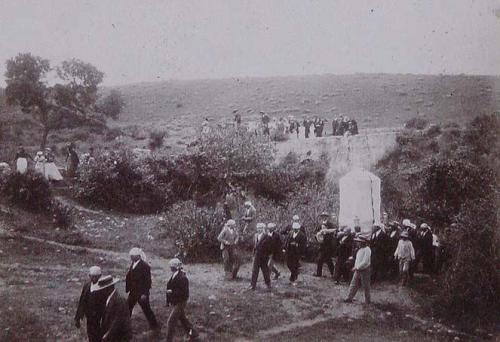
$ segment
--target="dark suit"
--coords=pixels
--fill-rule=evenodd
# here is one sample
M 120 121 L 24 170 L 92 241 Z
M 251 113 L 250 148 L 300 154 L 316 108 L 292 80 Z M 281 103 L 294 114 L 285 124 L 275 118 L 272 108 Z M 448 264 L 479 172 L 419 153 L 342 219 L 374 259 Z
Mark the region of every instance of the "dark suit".
M 425 273 L 430 274 L 433 272 L 433 263 L 434 265 L 433 258 L 433 236 L 431 230 L 428 229 L 421 233 L 420 234 L 420 242 L 421 252 L 423 263 L 423 268 Z
M 167 284 L 167 291 L 171 289 L 172 293 L 167 292 L 166 299 L 167 306 L 173 305 L 174 307 L 167 321 L 167 334 L 166 341 L 169 342 L 173 340 L 176 326 L 178 321 L 180 321 L 186 333 L 186 334 L 193 333 L 192 329 L 193 329 L 192 325 L 187 318 L 185 314 L 185 308 L 189 295 L 189 282 L 185 274 L 182 270 L 179 270 L 175 277 L 171 277 Z
M 349 234 L 343 236 L 339 238 L 338 252 L 337 263 L 335 270 L 335 281 L 339 282 L 342 277 L 346 282 L 350 282 L 350 273 L 351 271 L 350 266 L 347 261 L 353 254 L 353 234 Z
M 287 267 L 288 267 L 291 273 L 289 278 L 291 282 L 296 281 L 298 276 L 300 264 L 300 258 L 305 252 L 307 241 L 306 235 L 301 231 L 299 231 L 295 238 L 293 235 L 294 231 L 292 230 L 289 234 L 286 241 L 285 246 Z
M 75 321 L 81 321 L 85 316 L 87 323 L 87 334 L 90 342 L 100 342 L 102 334 L 101 333 L 100 323 L 104 313 L 106 297 L 104 299 L 100 291 L 91 293 L 90 290 L 91 282 L 87 282 L 83 287 L 79 301 L 77 311 L 75 315 Z
M 372 232 L 371 241 L 371 245 L 370 247 L 372 251 L 371 261 L 372 271 L 371 278 L 372 282 L 375 281 L 382 280 L 388 270 L 388 266 L 386 263 L 387 254 L 389 242 L 389 238 L 386 233 L 383 229 L 380 229 L 373 233 Z
M 255 289 L 259 272 L 261 269 L 262 271 L 265 283 L 269 288 L 271 284 L 270 279 L 270 273 L 268 265 L 269 258 L 273 251 L 273 242 L 270 236 L 266 233 L 262 233 L 259 241 L 259 234 L 255 234 L 254 241 L 254 253 L 252 273 L 251 282 L 251 287 Z
M 322 276 L 323 263 L 326 263 L 333 278 L 334 275 L 334 265 L 332 259 L 335 256 L 337 247 L 336 232 L 329 233 L 323 234 L 323 241 L 320 243 L 319 254 L 317 261 L 317 268 L 316 275 Z M 317 232 L 318 232 L 325 226 L 326 229 L 333 229 L 335 228 L 334 224 L 330 222 L 326 222 L 323 226 L 323 224 L 318 227 Z
M 129 311 L 127 303 L 125 299 L 119 295 L 119 293 L 115 290 L 105 308 L 102 324 L 103 340 L 105 342 L 126 342 L 131 340 L 132 336 L 132 331 Z
M 399 232 L 395 229 L 394 229 L 389 232 L 388 233 L 388 250 L 391 254 L 386 257 L 388 257 L 389 269 L 389 275 L 392 279 L 393 278 L 397 276 L 399 272 L 399 261 L 395 260 L 394 255 L 394 253 L 397 248 L 400 236 Z
M 158 327 L 158 323 L 150 305 L 149 298 L 149 292 L 151 288 L 151 275 L 150 266 L 142 260 L 140 260 L 135 268 L 131 265 L 126 276 L 126 292 L 129 293 L 127 301 L 128 301 L 130 314 L 131 316 L 134 306 L 139 303 L 151 327 L 156 328 Z M 141 299 L 144 294 L 145 298 Z
M 271 254 L 272 258 L 269 264 L 270 271 L 274 273 L 277 277 L 280 273 L 276 268 L 274 265 L 274 262 L 279 259 L 280 255 L 281 255 L 282 245 L 280 235 L 277 231 L 273 231 L 270 236 L 271 240 L 271 246 L 272 244 L 271 250 Z

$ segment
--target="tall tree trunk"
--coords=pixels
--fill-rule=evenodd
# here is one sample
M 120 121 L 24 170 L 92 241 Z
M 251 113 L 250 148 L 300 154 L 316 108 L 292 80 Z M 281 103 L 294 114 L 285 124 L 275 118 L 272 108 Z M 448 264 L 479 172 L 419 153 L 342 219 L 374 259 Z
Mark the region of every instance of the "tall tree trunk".
M 47 126 L 46 126 L 43 127 L 43 132 L 41 144 L 40 148 L 43 150 L 46 147 L 48 135 L 50 130 Z

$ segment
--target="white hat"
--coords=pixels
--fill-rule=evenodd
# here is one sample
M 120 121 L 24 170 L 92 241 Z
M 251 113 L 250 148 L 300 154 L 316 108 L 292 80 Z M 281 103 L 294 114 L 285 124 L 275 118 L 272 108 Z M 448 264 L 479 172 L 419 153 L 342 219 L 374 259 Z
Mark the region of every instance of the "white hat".
M 243 204 L 246 206 L 250 206 L 253 204 L 249 201 L 247 201 Z
M 142 252 L 143 251 L 139 248 L 135 247 L 133 248 L 129 251 L 129 255 L 132 256 L 141 256 Z
M 101 268 L 98 266 L 93 266 L 91 267 L 90 267 L 89 271 L 89 275 L 92 276 L 100 276 L 102 273 Z
M 402 223 L 403 226 L 409 227 L 414 229 L 415 227 L 416 229 L 416 225 L 412 223 L 411 222 L 409 219 L 404 219 Z
M 420 227 L 421 228 L 426 229 L 430 229 L 430 226 L 428 224 L 424 223 L 422 223 Z
M 256 228 L 266 228 L 266 227 L 265 223 L 257 223 L 256 226 Z
M 182 262 L 181 260 L 177 258 L 174 258 L 169 261 L 169 267 L 178 269 L 182 267 Z
M 268 223 L 267 228 L 275 228 L 276 226 L 276 224 L 271 222 L 272 223 Z
M 225 223 L 229 226 L 233 226 L 237 224 L 236 223 L 235 220 L 231 219 L 230 219 Z
M 300 229 L 301 226 L 300 223 L 296 222 L 295 221 L 292 225 L 292 229 Z
M 110 275 L 106 275 L 108 276 L 101 277 L 97 283 L 96 286 L 95 290 L 93 291 L 92 292 L 104 289 L 117 283 L 119 280 L 118 278 L 114 278 Z
M 292 219 L 295 221 L 298 221 L 300 219 L 298 215 L 294 215 Z

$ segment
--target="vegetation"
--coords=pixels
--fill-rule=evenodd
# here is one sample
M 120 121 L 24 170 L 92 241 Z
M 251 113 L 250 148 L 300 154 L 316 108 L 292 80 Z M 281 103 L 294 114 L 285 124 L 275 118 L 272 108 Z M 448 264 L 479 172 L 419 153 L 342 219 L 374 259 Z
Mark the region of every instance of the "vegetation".
M 97 110 L 102 113 L 106 116 L 116 120 L 119 116 L 125 106 L 125 102 L 121 93 L 117 90 L 113 89 L 108 95 L 104 97 L 98 102 L 97 106 Z
M 499 316 L 500 301 L 496 294 L 500 291 L 500 279 L 496 267 L 500 261 L 500 257 L 497 247 L 499 242 L 497 210 L 498 196 L 499 145 L 500 119 L 498 114 L 477 117 L 463 131 L 453 127 L 444 128 L 440 134 L 424 135 L 410 130 L 403 133 L 399 138 L 396 150 L 379 163 L 377 167 L 382 179 L 382 199 L 394 216 L 400 218 L 417 218 L 417 221 L 430 223 L 437 233 L 442 233 L 447 229 L 450 241 L 442 241 L 451 247 L 451 261 L 440 281 L 442 285 L 433 309 L 448 318 L 459 321 L 466 326 L 472 326 L 484 323 Z
M 53 70 L 48 60 L 28 53 L 21 53 L 7 61 L 5 74 L 7 86 L 5 90 L 6 103 L 10 105 L 19 105 L 23 112 L 32 114 L 44 129 L 41 141 L 41 148 L 46 146 L 48 133 L 53 130 L 65 127 L 73 127 L 91 123 L 100 125 L 104 124 L 93 114 L 97 97 L 98 85 L 102 82 L 104 74 L 90 64 L 74 59 L 63 62 L 56 70 L 58 78 L 64 82 L 49 86 L 46 80 L 49 72 Z

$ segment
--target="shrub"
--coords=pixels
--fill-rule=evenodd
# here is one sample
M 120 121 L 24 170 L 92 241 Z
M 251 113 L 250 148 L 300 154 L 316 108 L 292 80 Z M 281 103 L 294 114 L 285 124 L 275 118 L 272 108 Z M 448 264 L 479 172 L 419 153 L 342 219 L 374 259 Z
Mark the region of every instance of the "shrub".
M 51 191 L 48 183 L 42 175 L 29 171 L 25 174 L 14 172 L 6 175 L 3 181 L 2 193 L 10 203 L 29 210 L 38 211 L 46 210 L 51 201 Z
M 496 267 L 500 262 L 497 247 L 499 241 L 496 204 L 499 200 L 497 180 L 500 161 L 498 150 L 498 134 L 500 123 L 498 115 L 490 115 L 476 118 L 463 130 L 453 128 L 444 130 L 438 140 L 428 142 L 430 137 L 410 134 L 398 141 L 398 147 L 378 164 L 377 168 L 382 179 L 382 200 L 389 212 L 394 216 L 401 219 L 407 217 L 428 222 L 435 227 L 438 234 L 452 223 L 457 223 L 457 229 L 451 233 L 451 260 L 441 280 L 441 285 L 434 306 L 435 310 L 446 318 L 465 327 L 469 327 L 490 321 L 499 316 L 500 300 L 495 294 L 499 291 L 499 281 Z M 415 159 L 406 151 L 419 151 L 421 157 Z M 439 140 L 439 149 L 435 146 Z
M 426 128 L 429 124 L 428 120 L 422 118 L 416 117 L 409 120 L 405 123 L 405 128 L 409 129 L 413 129 L 422 130 Z
M 165 212 L 165 223 L 160 224 L 160 228 L 163 232 L 162 236 L 173 239 L 181 255 L 187 260 L 195 262 L 205 262 L 217 260 L 220 258 L 219 242 L 217 241 L 217 237 L 225 221 L 224 211 L 219 207 L 211 208 L 199 208 L 194 201 L 187 201 L 174 204 L 169 210 Z
M 64 228 L 68 228 L 72 226 L 73 218 L 73 207 L 67 205 L 55 199 L 50 202 L 49 210 L 52 216 L 52 221 L 57 227 Z
M 75 197 L 82 201 L 105 208 L 135 213 L 156 213 L 165 207 L 166 200 L 165 195 L 167 191 L 157 180 L 152 173 L 147 163 L 134 157 L 130 152 L 122 150 L 115 153 L 105 153 L 95 156 L 95 160 L 92 164 L 82 165 L 79 170 L 77 180 L 73 188 Z
M 163 146 L 165 135 L 166 137 L 166 132 L 162 131 L 154 131 L 150 133 L 149 141 L 148 145 L 151 150 L 155 150 Z
M 98 103 L 97 107 L 98 111 L 102 112 L 103 114 L 116 120 L 119 116 L 125 106 L 125 102 L 122 95 L 119 91 L 115 90 L 111 90 L 110 94 L 106 96 Z
M 118 137 L 123 135 L 123 132 L 118 128 L 113 128 L 106 131 L 105 138 L 106 141 L 110 141 L 114 140 Z

